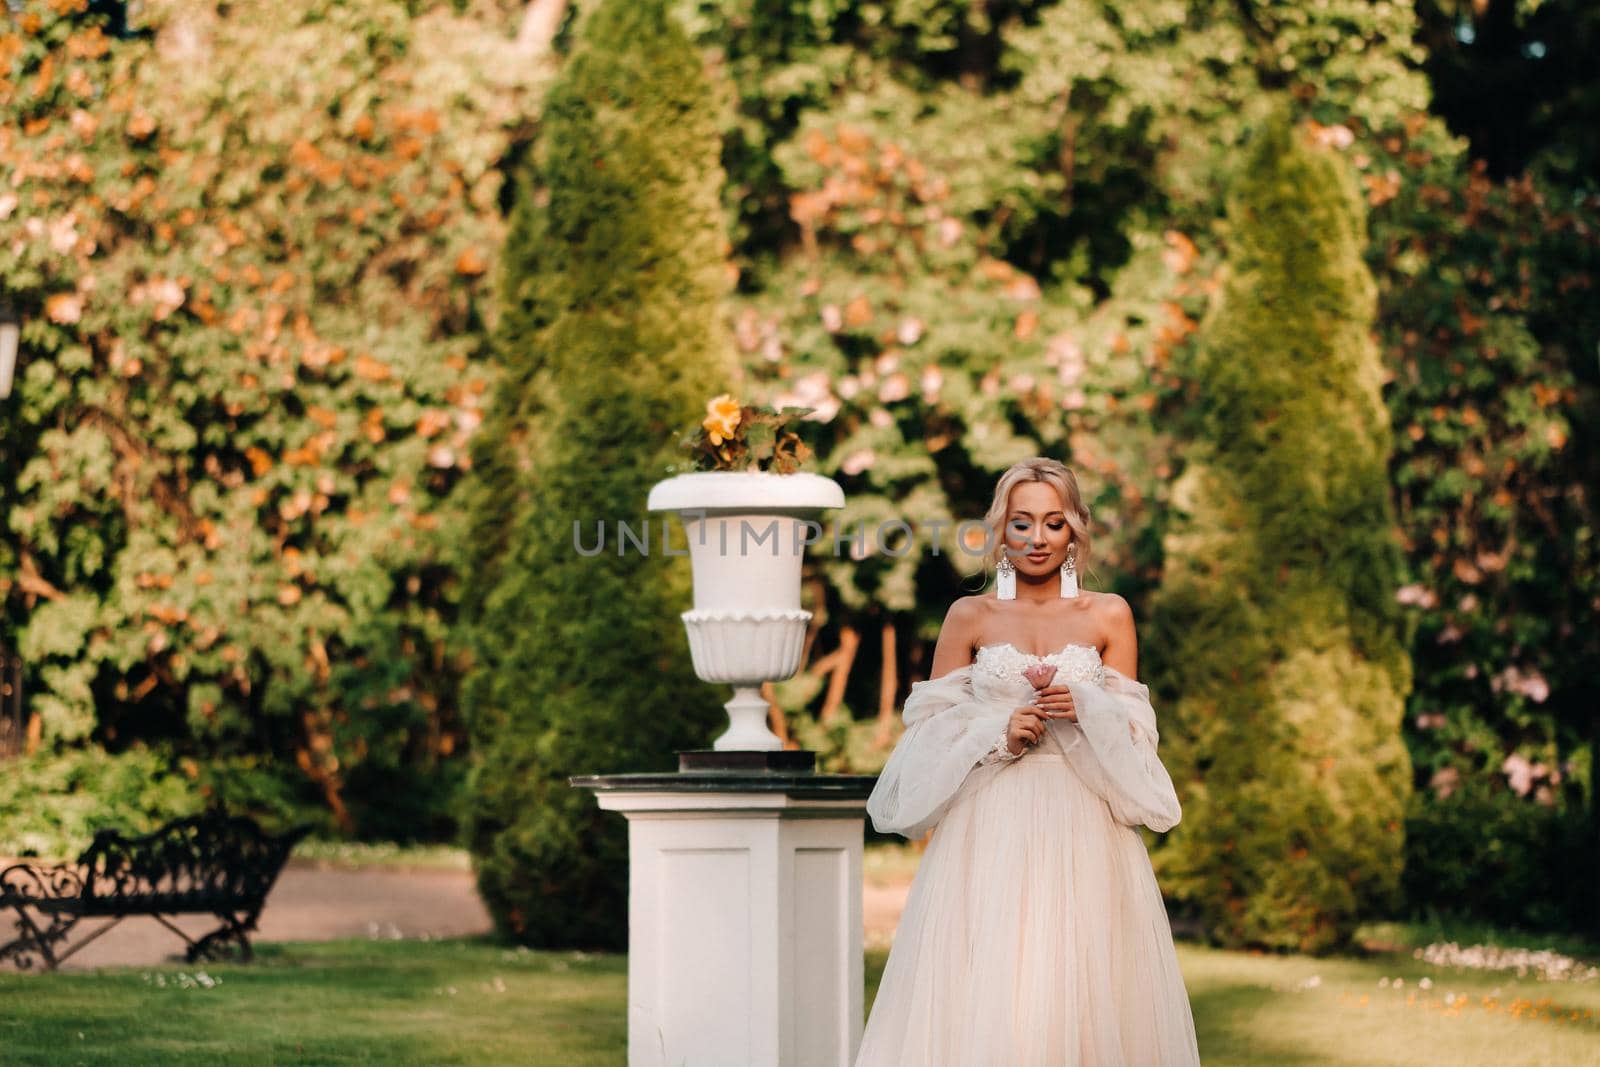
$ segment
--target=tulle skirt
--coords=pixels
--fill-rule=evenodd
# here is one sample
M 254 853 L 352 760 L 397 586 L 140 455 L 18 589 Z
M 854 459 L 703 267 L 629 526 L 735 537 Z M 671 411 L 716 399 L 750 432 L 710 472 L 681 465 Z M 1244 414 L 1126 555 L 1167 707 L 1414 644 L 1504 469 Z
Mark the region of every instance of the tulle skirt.
M 1059 754 L 1033 751 L 989 776 L 970 777 L 933 833 L 909 893 L 854 1067 L 1183 1067 L 1200 1063 L 1192 1015 L 1164 906 L 1143 839 L 1135 829 L 1114 821 L 1105 803 L 1082 783 Z

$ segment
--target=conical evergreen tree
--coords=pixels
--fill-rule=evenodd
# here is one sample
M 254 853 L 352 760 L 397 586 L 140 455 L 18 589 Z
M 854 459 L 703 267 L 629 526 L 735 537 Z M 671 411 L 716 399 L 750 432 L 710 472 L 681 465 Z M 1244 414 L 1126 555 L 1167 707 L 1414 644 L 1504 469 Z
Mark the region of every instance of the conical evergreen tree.
M 738 367 L 719 312 L 727 282 L 714 99 L 699 56 L 659 0 L 605 0 L 585 18 L 577 48 L 547 98 L 539 143 L 521 178 L 504 260 L 498 342 L 503 374 L 475 446 L 469 574 L 463 602 L 476 662 L 463 690 L 474 755 L 462 812 L 463 838 L 474 857 L 480 890 L 502 934 L 539 947 L 624 948 L 627 929 L 627 850 L 625 821 L 567 783 L 568 775 L 675 769 L 675 750 L 707 746 L 725 717 L 719 693 L 694 677 L 679 613 L 691 604 L 688 560 L 663 555 L 659 515 L 646 554 L 618 537 L 620 520 L 642 531 L 648 490 L 666 471 L 677 435 L 699 417 L 709 396 L 734 386 Z M 576 549 L 576 523 L 589 550 L 604 529 L 604 552 L 585 556 Z
M 1160 650 L 1154 685 L 1171 697 L 1166 737 L 1185 816 L 1153 855 L 1166 887 L 1197 910 L 1215 941 L 1318 952 L 1347 942 L 1359 918 L 1397 902 L 1411 768 L 1400 730 L 1412 676 L 1395 595 L 1401 559 L 1387 488 L 1390 428 L 1380 392 L 1383 370 L 1373 333 L 1377 291 L 1363 259 L 1366 214 L 1354 176 L 1337 154 L 1308 144 L 1281 107 L 1248 149 L 1228 196 L 1228 275 L 1203 325 L 1197 366 L 1205 402 L 1190 460 L 1173 493 L 1177 517 L 1165 541 L 1166 574 L 1152 608 L 1151 640 Z

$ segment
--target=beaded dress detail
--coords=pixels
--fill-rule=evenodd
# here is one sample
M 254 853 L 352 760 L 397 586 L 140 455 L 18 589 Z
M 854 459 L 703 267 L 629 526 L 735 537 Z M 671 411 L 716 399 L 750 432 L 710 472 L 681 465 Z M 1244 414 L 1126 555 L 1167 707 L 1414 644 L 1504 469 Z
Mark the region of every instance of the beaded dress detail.
M 1002 643 L 979 648 L 972 664 L 913 687 L 903 710 L 906 727 L 867 804 L 876 829 L 916 838 L 933 829 L 906 902 L 853 1067 L 1194 1067 L 1200 1063 L 1193 1019 L 1163 900 L 1138 825 L 1166 831 L 1182 816 L 1170 780 L 1156 755 L 1158 734 L 1147 688 L 1103 664 L 1095 647 L 1072 644 L 1041 657 Z M 1014 757 L 1004 750 L 1004 725 L 1035 691 L 1021 671 L 1042 661 L 1058 668 L 1050 684 L 1069 687 L 1079 722 L 1050 720 L 1040 741 Z

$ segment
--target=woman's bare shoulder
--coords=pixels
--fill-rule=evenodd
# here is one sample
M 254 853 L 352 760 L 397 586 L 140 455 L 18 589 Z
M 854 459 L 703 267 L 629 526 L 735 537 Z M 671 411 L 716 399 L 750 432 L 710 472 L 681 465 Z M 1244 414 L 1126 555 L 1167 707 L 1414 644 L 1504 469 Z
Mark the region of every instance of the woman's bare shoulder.
M 1104 620 L 1115 624 L 1132 620 L 1132 608 L 1124 597 L 1117 593 L 1095 591 L 1089 607 Z
M 972 662 L 975 648 L 983 631 L 987 608 L 983 602 L 986 598 L 980 595 L 962 596 L 951 603 L 939 633 L 930 670 L 931 676 L 936 678 Z
M 984 594 L 974 594 L 961 597 L 952 602 L 947 612 L 945 620 L 946 624 L 956 623 L 958 624 L 975 622 L 985 617 L 994 601 L 994 597 Z

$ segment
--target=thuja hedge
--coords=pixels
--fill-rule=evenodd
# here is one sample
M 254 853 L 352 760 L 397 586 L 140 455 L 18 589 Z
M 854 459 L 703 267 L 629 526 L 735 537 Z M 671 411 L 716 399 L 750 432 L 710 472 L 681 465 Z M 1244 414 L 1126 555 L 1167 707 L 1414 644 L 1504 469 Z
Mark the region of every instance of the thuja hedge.
M 501 283 L 504 310 L 495 348 L 505 371 L 491 414 L 475 441 L 464 613 L 476 663 L 463 694 L 472 739 L 472 769 L 463 798 L 462 834 L 473 853 L 481 892 L 501 932 L 529 944 L 624 949 L 627 943 L 627 830 L 624 820 L 567 783 L 571 774 L 676 770 L 676 750 L 707 747 L 725 715 L 718 690 L 697 680 L 685 651 L 680 613 L 690 601 L 690 572 L 680 539 L 670 557 L 654 537 L 643 552 L 618 540 L 618 523 L 644 529 L 647 492 L 677 457 L 677 437 L 703 413 L 706 396 L 734 386 L 737 365 L 720 308 L 728 283 L 713 91 L 696 50 L 660 0 L 603 0 L 582 23 L 580 42 L 545 101 L 542 136 L 519 184 Z M 602 546 L 594 555 L 575 552 L 575 525 L 587 547 Z
M 1396 908 L 1404 853 L 1403 815 L 1412 780 L 1400 724 L 1412 677 L 1395 593 L 1402 571 L 1387 484 L 1390 430 L 1380 391 L 1382 364 L 1372 334 L 1377 289 L 1362 257 L 1366 219 L 1354 173 L 1336 153 L 1307 144 L 1305 132 L 1278 112 L 1258 131 L 1229 187 L 1227 271 L 1217 300 L 1201 326 L 1202 424 L 1176 488 L 1164 583 L 1154 601 L 1152 632 L 1167 648 L 1156 685 L 1167 692 L 1167 758 L 1185 805 L 1184 819 L 1166 838 L 1155 859 L 1167 890 L 1199 913 L 1217 942 L 1317 952 L 1345 946 L 1362 917 Z

